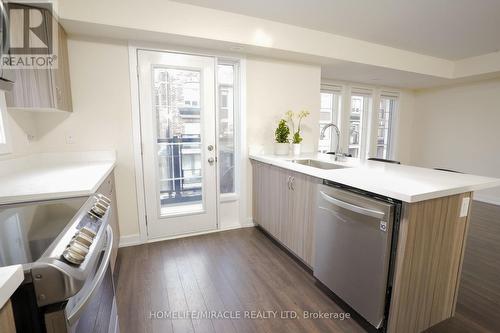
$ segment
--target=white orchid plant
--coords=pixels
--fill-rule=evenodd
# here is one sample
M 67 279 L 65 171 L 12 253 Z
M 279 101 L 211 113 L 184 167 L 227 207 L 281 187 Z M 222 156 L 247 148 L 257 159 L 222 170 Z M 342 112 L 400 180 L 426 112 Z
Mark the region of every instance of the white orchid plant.
M 301 130 L 301 122 L 303 118 L 307 117 L 310 113 L 309 111 L 305 110 L 301 110 L 300 112 L 296 113 L 295 114 L 292 110 L 288 110 L 285 114 L 287 118 L 288 122 L 291 126 L 292 131 L 293 135 L 292 139 L 292 143 L 297 144 L 301 143 L 303 139 L 300 134 Z M 295 128 L 295 118 L 297 121 L 297 128 Z

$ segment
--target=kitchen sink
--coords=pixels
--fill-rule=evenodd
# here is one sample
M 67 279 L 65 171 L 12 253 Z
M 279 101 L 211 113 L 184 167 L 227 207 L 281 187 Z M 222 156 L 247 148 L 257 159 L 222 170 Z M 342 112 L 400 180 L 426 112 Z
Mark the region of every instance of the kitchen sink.
M 335 169 L 341 169 L 346 167 L 339 165 L 331 163 L 323 162 L 318 160 L 308 159 L 298 159 L 294 160 L 290 160 L 290 162 L 308 166 L 326 170 Z

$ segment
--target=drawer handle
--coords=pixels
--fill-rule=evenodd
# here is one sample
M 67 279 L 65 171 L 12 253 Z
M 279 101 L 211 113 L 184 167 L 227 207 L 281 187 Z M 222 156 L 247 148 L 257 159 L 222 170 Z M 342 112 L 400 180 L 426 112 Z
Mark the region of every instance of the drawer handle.
M 320 193 L 324 200 L 325 200 L 339 207 L 355 212 L 360 214 L 369 216 L 380 219 L 383 219 L 386 213 L 366 208 L 355 205 L 349 203 L 332 197 L 328 195 L 322 191 L 320 191 Z

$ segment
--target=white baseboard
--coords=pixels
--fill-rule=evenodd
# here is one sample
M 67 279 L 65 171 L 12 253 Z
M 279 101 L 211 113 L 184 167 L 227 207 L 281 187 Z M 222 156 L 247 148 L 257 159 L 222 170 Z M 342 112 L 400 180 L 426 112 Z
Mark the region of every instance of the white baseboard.
M 138 245 L 142 244 L 140 234 L 134 234 L 130 235 L 125 235 L 120 237 L 119 243 L 119 247 L 126 247 L 131 246 Z
M 237 224 L 225 226 L 215 231 L 215 232 L 219 231 L 223 231 L 236 229 L 243 228 L 254 227 L 255 225 L 252 218 L 249 218 L 246 223 L 242 224 Z
M 473 200 L 479 201 L 487 203 L 496 205 L 500 205 L 500 198 L 497 197 L 484 195 L 475 193 L 473 196 Z
M 125 247 L 161 241 L 181 238 L 194 236 L 213 233 L 224 231 L 233 230 L 243 228 L 254 227 L 255 225 L 252 218 L 248 218 L 246 223 L 242 224 L 237 224 L 226 226 L 222 228 L 214 230 L 198 232 L 194 233 L 178 235 L 172 236 L 149 239 L 145 242 L 142 242 L 139 234 L 127 235 L 120 237 L 119 247 Z

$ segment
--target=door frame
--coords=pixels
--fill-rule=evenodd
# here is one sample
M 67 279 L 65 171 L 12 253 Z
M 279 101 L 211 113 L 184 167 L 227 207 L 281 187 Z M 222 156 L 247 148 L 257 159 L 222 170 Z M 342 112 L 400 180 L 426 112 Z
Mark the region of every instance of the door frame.
M 244 57 L 234 53 L 205 50 L 201 49 L 144 42 L 128 42 L 131 102 L 134 164 L 139 231 L 138 235 L 123 236 L 119 245 L 127 246 L 178 238 L 221 231 L 234 228 L 221 228 L 219 221 L 219 212 L 221 199 L 219 177 L 219 168 L 217 164 L 216 190 L 217 196 L 216 210 L 217 226 L 215 230 L 180 235 L 155 238 L 148 237 L 147 226 L 146 196 L 142 152 L 142 135 L 139 93 L 138 58 L 137 51 L 141 49 L 145 50 L 203 56 L 214 57 L 216 66 L 220 61 L 231 61 L 239 63 L 239 98 L 236 102 L 239 108 L 235 120 L 236 135 L 235 140 L 236 144 L 235 155 L 236 167 L 239 172 L 235 178 L 235 185 L 236 195 L 229 200 L 239 200 L 239 223 L 242 227 L 247 225 L 247 198 L 246 185 L 247 173 L 246 122 L 246 62 Z M 219 138 L 218 113 L 218 99 L 215 97 L 216 119 L 216 138 Z M 220 152 L 217 148 L 217 158 Z

